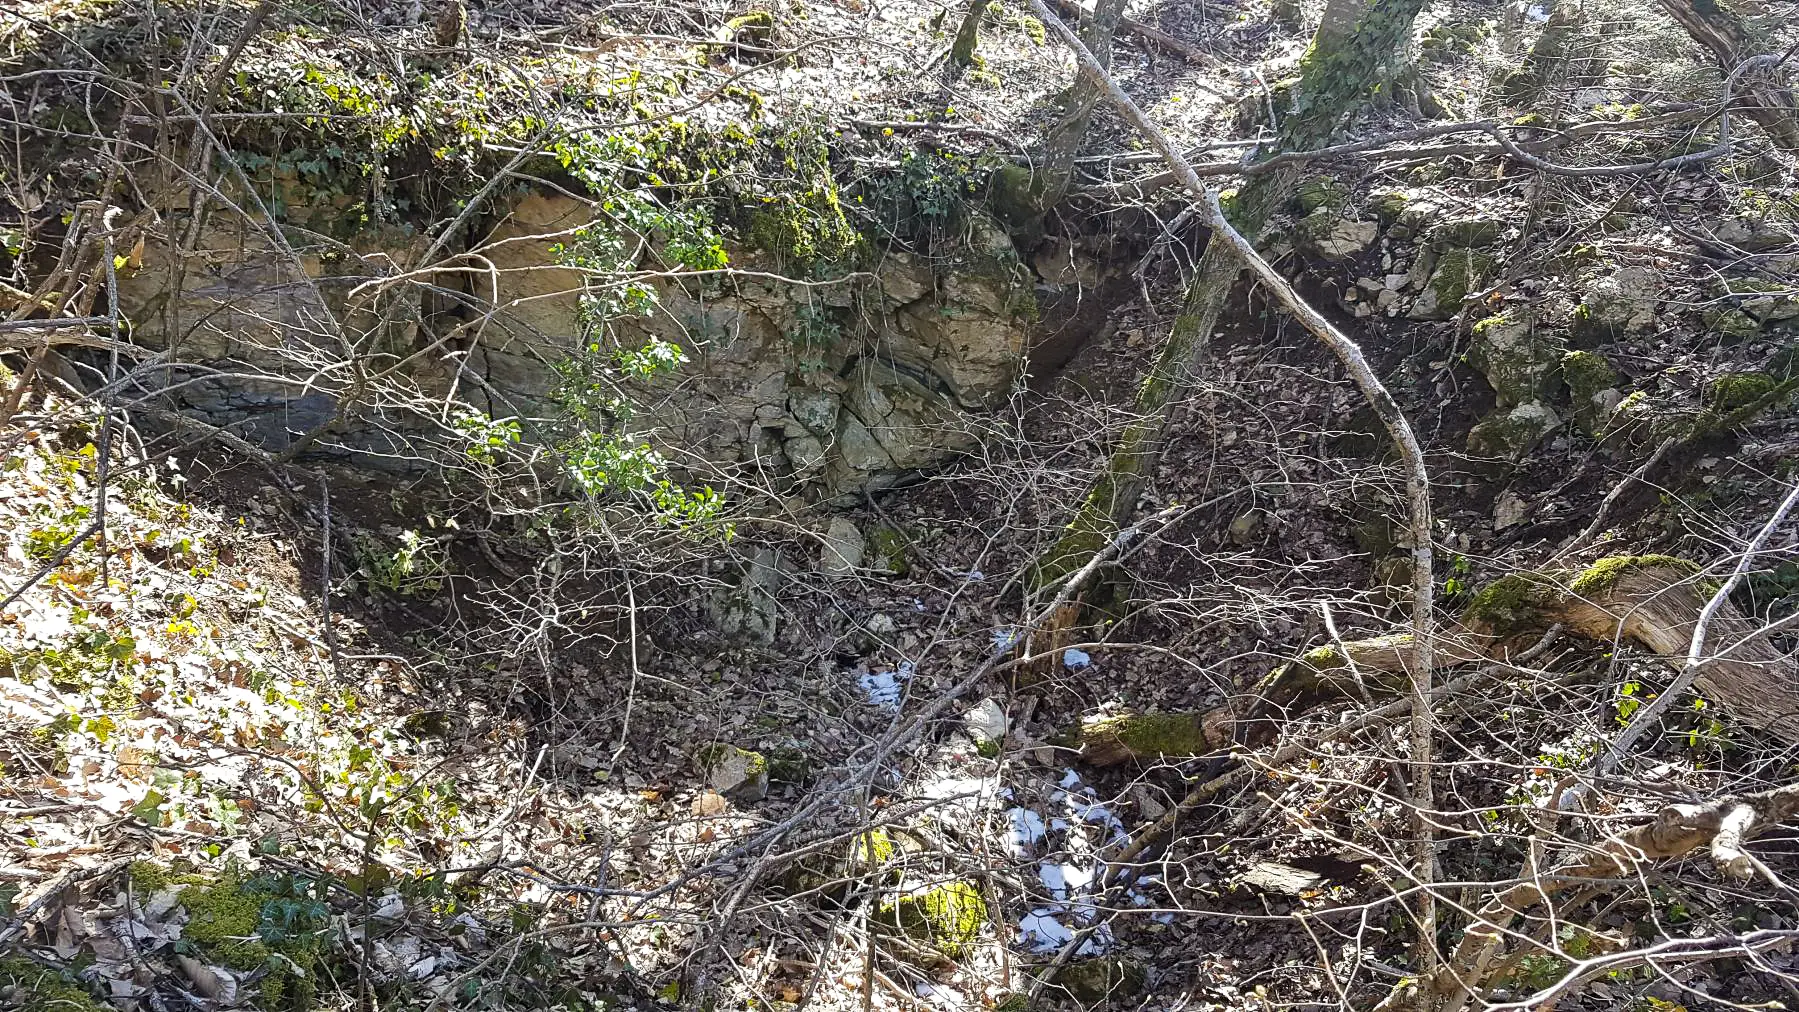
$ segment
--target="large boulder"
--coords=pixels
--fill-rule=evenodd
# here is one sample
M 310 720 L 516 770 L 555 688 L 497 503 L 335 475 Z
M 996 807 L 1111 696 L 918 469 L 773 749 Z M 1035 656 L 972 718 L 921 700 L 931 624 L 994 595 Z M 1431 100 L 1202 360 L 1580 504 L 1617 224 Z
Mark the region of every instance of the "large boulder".
M 1591 278 L 1584 286 L 1585 293 L 1573 316 L 1572 327 L 1575 336 L 1590 341 L 1598 341 L 1647 333 L 1655 328 L 1656 315 L 1664 285 L 1660 276 L 1652 269 L 1641 267 L 1625 267 Z
M 1485 377 L 1495 393 L 1496 402 L 1501 408 L 1527 403 L 1553 401 L 1561 385 L 1560 368 L 1566 348 L 1562 335 L 1538 329 L 1533 318 L 1516 309 L 1483 320 L 1472 328 L 1472 344 L 1468 353 L 1468 362 Z

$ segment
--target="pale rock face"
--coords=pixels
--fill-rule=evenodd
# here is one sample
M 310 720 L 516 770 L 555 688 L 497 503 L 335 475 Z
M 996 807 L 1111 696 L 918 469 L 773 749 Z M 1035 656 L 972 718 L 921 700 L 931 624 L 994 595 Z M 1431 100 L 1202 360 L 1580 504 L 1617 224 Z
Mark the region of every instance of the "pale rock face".
M 1561 419 L 1551 407 L 1538 402 L 1529 402 L 1490 415 L 1474 426 L 1468 436 L 1468 453 L 1478 457 L 1496 457 L 1515 462 L 1521 461 L 1537 444 L 1540 440 L 1561 425 Z
M 708 603 L 708 610 L 715 625 L 725 636 L 742 642 L 772 645 L 776 638 L 779 613 L 778 596 L 785 582 L 782 556 L 771 547 L 752 551 L 737 584 L 716 590 Z
M 1643 267 L 1622 267 L 1611 275 L 1597 278 L 1588 286 L 1576 315 L 1576 324 L 1580 329 L 1606 335 L 1644 334 L 1654 328 L 1663 285 L 1661 277 L 1654 271 Z
M 821 575 L 834 578 L 852 576 L 863 564 L 866 547 L 865 540 L 859 528 L 848 517 L 833 517 L 823 536 L 819 570 Z
M 1309 216 L 1300 223 L 1298 241 L 1301 247 L 1326 261 L 1338 261 L 1347 259 L 1370 247 L 1379 236 L 1378 222 L 1371 220 L 1356 220 L 1341 218 L 1328 211 L 1319 211 Z
M 1565 341 L 1559 333 L 1539 329 L 1529 317 L 1519 312 L 1509 312 L 1482 321 L 1473 328 L 1469 362 L 1486 377 L 1495 394 L 1498 407 L 1505 408 L 1529 402 L 1552 400 L 1561 386 L 1560 365 L 1566 350 Z
M 1527 505 L 1515 492 L 1507 490 L 1496 500 L 1494 512 L 1494 526 L 1497 531 L 1522 523 L 1528 514 Z
M 176 290 L 175 251 L 148 250 L 144 268 L 125 280 L 121 296 L 147 344 L 177 344 L 182 360 L 211 365 L 232 358 L 281 377 L 315 377 L 345 339 L 408 362 L 406 378 L 426 400 L 454 393 L 494 417 L 551 416 L 557 411 L 558 366 L 590 355 L 599 363 L 656 339 L 677 345 L 689 360 L 673 375 L 623 384 L 637 407 L 630 424 L 648 440 L 776 484 L 780 493 L 828 499 L 888 483 L 905 471 L 933 467 L 972 445 L 971 427 L 1010 396 L 1023 364 L 1034 308 L 1031 285 L 1004 230 L 981 219 L 970 226 L 968 262 L 935 267 L 901 252 L 881 255 L 867 279 L 801 288 L 754 276 L 654 282 L 656 305 L 646 316 L 616 319 L 597 331 L 581 313 L 582 277 L 550 253 L 595 218 L 590 202 L 554 193 L 524 196 L 461 260 L 427 280 L 440 293 L 400 282 L 376 292 L 366 279 L 401 276 L 426 249 L 423 239 L 398 235 L 370 238 L 360 256 L 287 258 L 260 236 L 219 225 L 205 233 Z M 177 394 L 182 408 L 217 424 L 243 423 L 245 433 L 275 450 L 334 415 L 339 386 L 235 380 L 184 385 Z M 342 434 L 346 442 L 381 450 L 392 438 L 374 427 Z M 733 266 L 778 273 L 756 250 L 732 250 Z

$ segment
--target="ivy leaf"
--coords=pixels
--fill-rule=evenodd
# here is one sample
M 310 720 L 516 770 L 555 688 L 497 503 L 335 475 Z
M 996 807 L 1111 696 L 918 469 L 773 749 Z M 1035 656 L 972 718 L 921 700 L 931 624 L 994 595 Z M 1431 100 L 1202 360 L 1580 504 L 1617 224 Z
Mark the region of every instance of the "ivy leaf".
M 130 811 L 132 815 L 147 825 L 153 827 L 157 827 L 163 825 L 163 816 L 159 808 L 167 799 L 157 790 L 150 790 L 140 802 L 132 807 Z

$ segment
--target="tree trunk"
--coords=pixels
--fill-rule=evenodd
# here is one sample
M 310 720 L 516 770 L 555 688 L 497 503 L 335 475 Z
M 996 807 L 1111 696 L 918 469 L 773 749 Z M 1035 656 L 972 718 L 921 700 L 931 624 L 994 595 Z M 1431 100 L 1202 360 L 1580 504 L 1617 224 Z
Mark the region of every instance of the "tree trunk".
M 959 28 L 950 52 L 950 59 L 958 67 L 967 68 L 973 63 L 978 42 L 979 27 L 987 8 L 988 0 L 969 0 L 969 4 Z
M 1093 113 L 1103 94 L 1102 86 L 1087 73 L 1078 72 L 1071 90 L 1068 109 L 1046 138 L 1036 208 L 1040 213 L 1060 202 L 1072 182 L 1074 165 L 1091 122 Z M 1093 15 L 1082 22 L 1080 37 L 1102 67 L 1109 68 L 1115 33 L 1124 8 L 1124 0 L 1097 0 Z
M 1223 247 L 1209 245 L 1186 297 L 1184 307 L 1139 389 L 1133 410 L 1137 419 L 1126 429 L 1106 468 L 1094 478 L 1064 533 L 1032 570 L 1031 590 L 1038 591 L 1081 566 L 1122 527 L 1133 510 L 1139 490 L 1159 454 L 1169 414 L 1187 392 L 1197 357 L 1203 350 L 1241 268 L 1240 261 Z M 1304 60 L 1295 109 L 1282 121 L 1281 148 L 1302 151 L 1326 143 L 1346 114 L 1360 105 L 1378 74 L 1360 72 L 1357 68 L 1385 69 L 1407 39 L 1423 0 L 1333 0 Z M 1300 177 L 1302 169 L 1294 167 L 1254 176 L 1238 198 L 1233 221 L 1245 235 L 1256 239 Z M 1046 625 L 1042 638 L 1053 646 L 1073 623 L 1080 604 L 1073 602 L 1064 610 L 1069 613 Z
M 1711 51 L 1723 72 L 1734 79 L 1732 90 L 1740 104 L 1780 148 L 1799 152 L 1799 116 L 1792 89 L 1779 58 L 1758 53 L 1740 16 L 1717 0 L 1661 0 L 1661 5 L 1692 38 Z

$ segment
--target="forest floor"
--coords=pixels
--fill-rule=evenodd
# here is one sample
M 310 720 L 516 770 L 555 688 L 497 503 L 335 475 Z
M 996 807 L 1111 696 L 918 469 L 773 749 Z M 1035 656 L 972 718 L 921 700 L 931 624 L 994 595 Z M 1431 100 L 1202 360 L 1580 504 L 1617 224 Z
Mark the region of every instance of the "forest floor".
M 314 478 L 215 455 L 142 460 L 119 433 L 102 498 L 97 412 L 48 398 L 13 432 L 0 482 L 0 589 L 37 581 L 0 615 L 0 938 L 37 959 L 0 959 L 0 998 L 162 1008 L 302 1008 L 297 991 L 388 1008 L 482 1007 L 973 1008 L 1371 1007 L 1408 973 L 1407 854 L 1397 724 L 1272 769 L 1209 801 L 1125 880 L 1108 882 L 1108 857 L 1207 777 L 1210 758 L 1092 767 L 1067 732 L 1111 713 L 1205 710 L 1239 696 L 1270 670 L 1334 638 L 1389 632 L 1404 620 L 1383 556 L 1404 490 L 1351 386 L 1308 335 L 1252 295 L 1233 303 L 1178 411 L 1139 515 L 1171 511 L 1106 576 L 1129 616 L 1099 615 L 1061 655 L 966 681 L 1024 623 L 1017 584 L 1105 457 L 1138 379 L 1180 307 L 1179 247 L 1114 286 L 1100 323 L 1071 309 L 1073 357 L 1017 395 L 983 454 L 845 512 L 864 531 L 893 532 L 882 563 L 843 577 L 821 572 L 817 533 L 757 528 L 791 563 L 773 645 L 729 644 L 708 630 L 692 582 L 650 587 L 631 624 L 567 642 L 548 632 L 515 648 L 538 665 L 489 660 L 479 608 L 507 578 L 475 552 L 436 556 L 403 536 L 444 524 L 368 485 L 338 488 L 331 506 Z M 1654 446 L 1561 423 L 1514 462 L 1469 450 L 1469 428 L 1495 409 L 1495 391 L 1471 361 L 1472 321 L 1359 313 L 1358 280 L 1401 275 L 1422 244 L 1383 219 L 1376 244 L 1343 261 L 1286 242 L 1278 262 L 1368 349 L 1422 434 L 1432 466 L 1450 610 L 1493 575 L 1650 552 L 1710 563 L 1760 526 L 1789 481 L 1799 418 L 1784 403 L 1731 432 L 1696 441 L 1615 505 L 1600 538 L 1580 538 L 1614 485 L 1642 465 Z M 1745 268 L 1719 251 L 1720 227 L 1795 192 L 1742 157 L 1719 169 L 1570 183 L 1452 154 L 1336 167 L 1352 218 L 1396 186 L 1454 206 L 1456 220 L 1502 221 L 1486 309 L 1536 311 L 1565 325 L 1600 275 L 1640 267 L 1661 279 L 1650 322 L 1592 343 L 1618 369 L 1617 392 L 1700 411 L 1731 376 L 1776 374 L 1798 316 L 1716 292 Z M 843 3 L 781 21 L 785 43 L 827 42 L 759 89 L 863 124 L 862 158 L 879 161 L 882 130 L 966 152 L 1026 151 L 1051 121 L 1072 67 L 1011 4 L 989 22 L 979 73 L 951 80 L 937 72 L 951 25 L 935 5 Z M 1463 914 L 1519 869 L 1542 806 L 1668 675 L 1632 649 L 1558 644 L 1547 657 L 1438 712 L 1446 768 L 1444 871 Z M 1307 36 L 1255 3 L 1133 5 L 1131 13 L 1240 72 L 1122 40 L 1114 69 L 1161 125 L 1194 143 L 1225 135 L 1296 62 Z M 1518 959 L 1489 998 L 1503 1002 L 1555 983 L 1574 959 L 1674 933 L 1792 928 L 1788 908 L 1697 863 L 1656 871 L 1639 891 L 1591 898 L 1581 925 L 1550 926 L 1545 954 Z M 1570 834 L 1585 844 L 1669 801 L 1736 794 L 1790 780 L 1792 750 L 1697 698 L 1684 699 Z M 1727 1008 L 1786 999 L 1799 956 L 1777 951 L 1675 975 L 1621 970 L 1561 1008 Z M 1447 41 L 1423 72 L 1453 114 L 1491 113 L 1517 12 L 1460 3 L 1429 13 L 1420 34 Z M 1044 246 L 1142 252 L 1173 208 L 1154 205 L 1055 224 Z M 579 9 L 499 3 L 475 12 L 473 35 L 608 33 Z M 1157 168 L 1103 116 L 1081 184 L 1094 190 Z M 1619 43 L 1624 71 L 1580 100 L 1595 117 L 1644 97 L 1631 68 L 1672 38 L 1663 26 Z M 1765 571 L 1740 603 L 1755 615 L 1781 615 L 1799 581 L 1791 563 Z M 725 19 L 672 8 L 636 14 L 635 31 L 704 37 Z M 1281 741 L 1305 742 L 1344 717 L 1330 707 L 1290 716 Z M 1629 160 L 1640 141 L 1624 136 L 1561 154 L 1600 163 Z M 766 780 L 717 772 L 719 744 L 765 765 Z M 1414 125 L 1405 109 L 1383 107 L 1356 128 L 1373 135 Z M 1761 215 L 1784 239 L 1754 257 L 1793 257 L 1793 214 Z M 1799 857 L 1778 833 L 1758 853 L 1785 874 Z M 920 940 L 907 906 L 951 896 Z M 1727 334 L 1705 313 L 1742 306 L 1755 326 Z M 1465 49 L 1440 26 L 1498 23 Z M 834 37 L 883 40 L 854 58 L 827 44 Z M 105 541 L 82 539 L 105 500 Z

